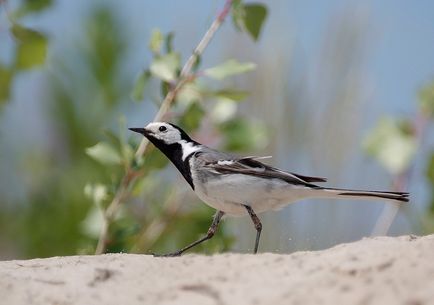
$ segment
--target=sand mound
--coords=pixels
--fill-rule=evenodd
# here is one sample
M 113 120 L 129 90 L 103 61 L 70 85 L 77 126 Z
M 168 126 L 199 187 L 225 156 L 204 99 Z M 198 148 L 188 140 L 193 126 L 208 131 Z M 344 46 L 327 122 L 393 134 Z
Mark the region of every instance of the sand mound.
M 210 256 L 191 255 L 175 258 L 156 258 L 146 255 L 116 254 L 97 256 L 77 256 L 0 262 L 0 304 L 57 304 L 61 305 L 76 304 L 201 304 L 357 304 L 434 304 L 434 235 L 422 237 L 408 236 L 394 238 L 380 237 L 337 246 L 327 250 L 314 252 L 298 252 L 290 255 L 264 254 L 255 255 L 237 254 L 226 254 Z

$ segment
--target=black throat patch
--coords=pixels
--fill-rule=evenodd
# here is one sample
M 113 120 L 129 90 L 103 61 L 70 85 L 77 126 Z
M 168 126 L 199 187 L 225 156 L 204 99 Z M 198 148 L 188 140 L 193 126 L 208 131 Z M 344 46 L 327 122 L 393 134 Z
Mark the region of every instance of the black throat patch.
M 156 139 L 152 137 L 147 137 L 160 151 L 166 155 L 169 160 L 173 163 L 189 184 L 194 191 L 194 186 L 191 174 L 189 163 L 190 158 L 193 154 L 189 155 L 185 160 L 182 160 L 183 153 L 181 144 L 177 143 L 171 144 L 166 144 L 164 141 Z

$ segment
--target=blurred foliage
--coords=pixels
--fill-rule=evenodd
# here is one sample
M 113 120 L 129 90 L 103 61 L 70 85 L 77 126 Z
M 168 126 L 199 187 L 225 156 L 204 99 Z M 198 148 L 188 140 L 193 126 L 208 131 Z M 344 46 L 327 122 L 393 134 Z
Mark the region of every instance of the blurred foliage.
M 226 135 L 224 143 L 224 147 L 226 150 L 235 151 L 254 150 L 259 147 L 264 146 L 264 142 L 266 142 L 266 135 L 264 132 L 264 127 L 259 124 L 253 125 L 245 120 L 237 118 L 234 118 L 224 122 L 220 125 L 220 129 L 222 133 Z
M 201 203 L 187 191 L 187 183 L 174 183 L 175 169 L 170 167 L 171 176 L 164 173 L 169 163 L 163 154 L 153 148 L 142 158 L 135 158 L 135 152 L 141 139 L 127 130 L 126 119 L 118 114 L 133 100 L 142 103 L 144 110 L 151 106 L 145 104 L 153 101 L 159 103 L 180 77 L 181 54 L 174 49 L 174 33 L 163 34 L 159 29 L 153 30 L 148 46 L 152 59 L 138 75 L 134 84 L 122 74 L 123 62 L 129 48 L 129 42 L 123 26 L 110 6 L 100 5 L 93 9 L 81 24 L 79 39 L 73 43 L 77 48 L 64 50 L 50 57 L 50 71 L 45 71 L 47 81 L 44 90 L 44 109 L 50 132 L 47 145 L 25 155 L 22 166 L 26 173 L 26 197 L 0 210 L 1 229 L 5 232 L 16 232 L 13 243 L 17 245 L 16 256 L 27 257 L 41 257 L 94 252 L 103 221 L 103 214 L 127 176 L 130 182 L 120 210 L 109 227 L 108 252 L 130 251 L 139 252 L 167 252 L 190 243 L 206 232 L 211 222 L 213 210 Z M 180 91 L 171 110 L 174 123 L 179 124 L 196 137 L 204 133 L 210 134 L 226 147 L 234 150 L 245 151 L 256 147 L 251 130 L 264 134 L 264 128 L 237 115 L 238 104 L 247 97 L 248 93 L 238 88 L 228 87 L 219 88 L 214 79 L 221 79 L 252 71 L 256 66 L 252 63 L 241 63 L 233 58 L 222 64 L 202 71 L 200 59 L 194 66 L 193 73 Z M 32 68 L 44 63 L 49 42 L 42 32 L 27 28 L 15 20 L 50 7 L 52 0 L 22 1 L 22 6 L 11 14 L 11 32 L 15 40 L 14 60 L 9 64 L 0 64 L 0 101 L 8 101 L 11 85 L 16 71 Z M 195 251 L 222 251 L 231 245 L 232 240 L 223 223 L 215 238 Z M 208 129 L 200 130 L 205 120 Z M 257 36 L 261 27 L 256 26 Z M 14 218 L 14 222 L 2 220 Z
M 28 28 L 21 24 L 21 19 L 29 14 L 38 12 L 47 8 L 51 5 L 52 1 L 46 0 L 23 0 L 14 12 L 5 11 L 9 24 L 9 30 L 14 40 L 14 55 L 10 63 L 0 63 L 0 106 L 10 100 L 11 88 L 15 77 L 19 72 L 40 66 L 45 63 L 48 46 L 48 39 L 44 33 L 33 29 Z M 0 1 L 0 7 L 6 4 Z
M 24 27 L 16 23 L 11 26 L 11 32 L 16 40 L 17 44 L 16 57 L 15 56 L 14 68 L 22 70 L 32 68 L 40 65 L 44 63 L 45 61 L 47 50 L 47 38 L 42 34 L 38 32 Z
M 404 172 L 409 166 L 415 155 L 417 147 L 417 142 L 413 131 L 410 122 L 404 120 L 400 121 L 389 118 L 384 118 L 379 122 L 377 126 L 366 138 L 364 144 L 365 149 L 368 154 L 375 157 L 391 174 L 395 175 Z
M 13 225 L 18 231 L 15 242 L 19 245 L 23 255 L 27 257 L 74 254 L 81 249 L 93 248 L 94 241 L 83 232 L 81 225 L 93 203 L 85 195 L 83 191 L 88 179 L 97 179 L 108 183 L 115 180 L 116 169 L 109 169 L 93 161 L 84 154 L 84 150 L 91 145 L 101 136 L 102 126 L 108 126 L 115 116 L 114 111 L 122 103 L 126 102 L 120 98 L 128 92 L 128 87 L 125 81 L 119 77 L 121 64 L 126 48 L 125 36 L 117 19 L 109 9 L 102 7 L 94 10 L 82 26 L 86 33 L 83 40 L 76 43 L 84 47 L 75 49 L 52 59 L 55 64 L 47 75 L 46 102 L 44 106 L 52 133 L 49 145 L 42 152 L 29 151 L 24 163 L 29 191 L 24 202 L 13 205 L 19 212 L 13 210 L 8 213 L 20 215 Z M 106 162 L 113 162 L 116 157 L 108 153 L 107 145 L 94 147 L 90 151 L 98 156 L 104 148 Z M 123 170 L 118 166 L 118 174 Z
M 417 154 L 422 151 L 422 147 L 426 142 L 424 138 L 431 132 L 429 129 L 434 120 L 434 81 L 420 89 L 419 93 L 417 113 L 414 118 L 384 118 L 380 120 L 378 124 L 365 138 L 364 146 L 366 153 L 374 158 L 394 177 L 395 183 L 399 191 L 407 191 L 409 179 Z M 426 162 L 426 178 L 431 190 L 431 199 L 427 206 L 427 213 L 421 216 L 425 232 L 434 232 L 434 227 L 433 223 L 434 217 L 434 148 L 430 147 L 428 150 L 428 159 Z

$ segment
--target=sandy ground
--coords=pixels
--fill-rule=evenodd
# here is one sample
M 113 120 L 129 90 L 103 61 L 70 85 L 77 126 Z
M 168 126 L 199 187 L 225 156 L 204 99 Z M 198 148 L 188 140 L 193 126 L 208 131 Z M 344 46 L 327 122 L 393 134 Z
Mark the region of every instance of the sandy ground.
M 156 258 L 146 255 L 116 254 L 97 256 L 77 256 L 0 262 L 0 304 L 42 304 L 47 305 L 90 304 L 201 304 L 357 304 L 404 304 L 411 305 L 434 304 L 434 235 L 422 237 L 406 236 L 396 238 L 380 237 L 337 246 L 327 250 L 314 252 L 298 252 L 290 255 L 264 254 L 255 255 L 237 254 L 226 254 L 210 256 L 191 255 L 175 258 Z

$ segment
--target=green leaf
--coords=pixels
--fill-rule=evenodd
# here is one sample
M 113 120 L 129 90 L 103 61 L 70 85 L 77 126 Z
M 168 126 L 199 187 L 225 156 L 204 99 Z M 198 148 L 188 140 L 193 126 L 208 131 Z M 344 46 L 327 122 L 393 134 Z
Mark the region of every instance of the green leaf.
M 263 24 L 267 15 L 267 11 L 266 7 L 260 4 L 247 4 L 243 6 L 245 11 L 244 20 L 244 24 L 245 28 L 255 41 L 258 40 L 261 30 Z
M 165 37 L 164 41 L 165 45 L 166 53 L 171 53 L 173 50 L 173 44 L 174 34 L 173 32 L 169 32 Z
M 24 2 L 18 10 L 13 13 L 13 18 L 20 18 L 30 13 L 39 12 L 43 10 L 52 5 L 53 1 L 54 0 L 25 0 Z
M 120 155 L 118 151 L 115 149 L 109 144 L 105 142 L 100 142 L 95 145 L 86 149 L 86 153 L 92 158 L 102 164 L 108 164 L 106 165 L 115 164 L 120 164 L 122 160 Z
M 149 70 L 145 70 L 137 77 L 136 81 L 130 96 L 135 101 L 142 101 L 144 98 L 144 92 L 147 85 L 148 84 L 151 77 L 151 74 Z
M 206 69 L 204 72 L 206 76 L 220 80 L 226 77 L 247 72 L 254 70 L 256 68 L 256 64 L 249 62 L 245 63 L 241 63 L 234 59 L 230 59 L 222 64 L 211 68 Z
M 4 66 L 0 64 L 0 105 L 8 100 L 10 95 L 10 90 L 13 73 L 9 68 Z
M 363 146 L 367 153 L 378 160 L 391 174 L 397 174 L 401 173 L 407 169 L 415 154 L 417 145 L 416 140 L 412 132 L 410 131 L 407 123 L 395 121 L 389 118 L 384 118 L 378 123 L 377 127 L 368 134 L 364 141 Z
M 29 29 L 15 23 L 12 27 L 11 31 L 18 43 L 17 48 L 15 60 L 15 67 L 19 69 L 29 69 L 44 63 L 46 58 L 48 41 L 46 37 L 41 33 L 31 29 Z
M 14 22 L 10 30 L 15 39 L 19 41 L 20 42 L 27 42 L 44 38 L 44 36 L 40 33 L 36 31 L 22 26 Z
M 46 41 L 35 41 L 31 43 L 19 44 L 16 56 L 15 66 L 19 69 L 29 69 L 41 65 L 45 62 L 47 47 Z
M 224 90 L 220 90 L 213 93 L 214 97 L 215 97 L 220 100 L 229 101 L 239 102 L 245 99 L 249 94 L 247 91 L 243 91 L 234 89 L 222 89 Z
M 149 43 L 149 47 L 152 52 L 158 54 L 160 53 L 162 45 L 164 41 L 165 40 L 163 35 L 159 29 L 155 29 L 152 31 L 151 38 Z
M 255 3 L 251 4 L 244 4 L 240 1 L 234 1 L 232 5 L 232 19 L 235 26 L 239 30 L 243 30 L 250 34 L 250 35 L 255 41 L 259 38 L 261 30 L 267 15 L 267 9 L 264 5 Z
M 180 119 L 179 123 L 186 131 L 187 132 L 191 132 L 199 128 L 201 122 L 203 117 L 205 114 L 205 112 L 199 103 L 192 103 L 189 108 L 188 108 Z
M 430 117 L 434 115 L 434 83 L 433 83 L 422 88 L 419 94 L 419 102 L 421 109 L 423 113 Z
M 156 77 L 168 82 L 174 81 L 177 77 L 178 72 L 180 67 L 180 54 L 172 52 L 168 54 L 156 57 L 151 64 L 150 69 L 151 73 Z

